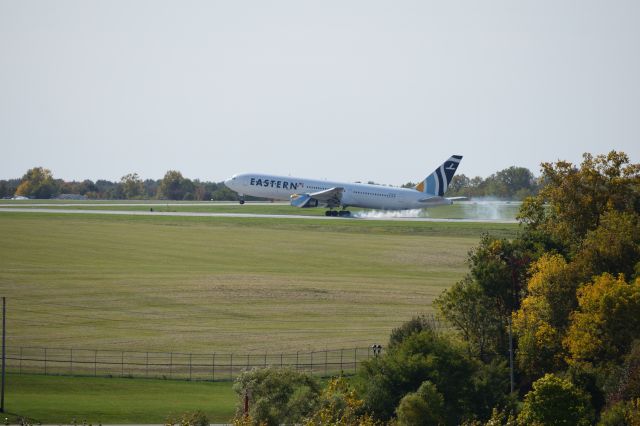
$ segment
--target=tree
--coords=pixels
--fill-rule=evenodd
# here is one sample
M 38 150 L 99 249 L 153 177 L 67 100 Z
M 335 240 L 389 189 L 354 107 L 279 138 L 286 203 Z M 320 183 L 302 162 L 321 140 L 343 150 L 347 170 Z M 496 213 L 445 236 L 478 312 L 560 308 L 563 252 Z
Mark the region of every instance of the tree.
M 535 179 L 532 172 L 529 169 L 522 167 L 511 166 L 511 167 L 498 171 L 495 175 L 495 180 L 501 184 L 506 191 L 506 197 L 511 199 L 516 198 L 515 195 L 519 194 L 520 199 L 525 198 L 521 195 L 533 195 L 535 188 Z
M 564 343 L 568 350 L 570 362 L 581 362 L 598 363 L 608 361 L 620 361 L 624 355 L 628 353 L 634 340 L 640 338 L 640 279 L 636 279 L 631 283 L 627 283 L 622 275 L 616 278 L 610 274 L 606 273 L 594 278 L 592 283 L 584 286 L 578 290 L 578 310 L 572 313 L 570 326 Z
M 50 170 L 39 167 L 34 167 L 36 168 L 29 169 L 22 178 L 21 182 L 16 191 L 17 195 L 32 197 L 32 198 L 45 199 L 51 198 L 57 194 L 59 190 L 59 184 L 54 180 Z
M 419 315 L 411 318 L 411 320 L 405 322 L 399 327 L 393 329 L 390 335 L 389 341 L 387 349 L 392 349 L 402 343 L 407 337 L 425 330 L 435 331 L 435 328 L 433 319 L 424 315 Z
M 513 316 L 513 329 L 518 338 L 518 349 L 517 358 L 520 368 L 526 373 L 536 378 L 547 372 L 558 371 L 564 367 L 562 339 L 567 328 L 570 315 L 577 305 L 576 290 L 579 284 L 572 269 L 562 256 L 546 254 L 531 265 L 532 274 L 527 284 L 527 295 L 522 302 L 520 309 Z
M 449 185 L 448 190 L 449 195 L 459 195 L 470 196 L 469 192 L 470 184 L 470 180 L 467 176 L 463 174 L 454 175 Z
M 157 196 L 160 183 L 160 180 L 146 179 L 145 179 L 143 183 L 144 191 L 144 198 L 151 199 Z
M 509 241 L 505 239 L 499 239 L 483 234 L 479 245 L 470 251 L 468 259 L 471 277 L 481 286 L 485 295 L 493 300 L 497 310 L 501 313 L 505 321 L 508 316 L 519 307 L 521 291 L 526 282 L 528 267 L 532 256 L 520 240 Z
M 320 393 L 320 388 L 316 380 L 308 374 L 285 368 L 262 368 L 244 372 L 235 381 L 233 389 L 238 396 L 238 407 L 236 413 L 236 418 L 241 418 L 245 393 L 250 392 L 250 408 L 249 415 L 256 423 L 269 425 L 292 424 L 299 423 L 305 418 L 312 414 L 317 404 Z
M 11 179 L 7 180 L 0 180 L 0 198 L 10 197 L 14 195 L 20 183 L 20 179 Z
M 400 401 L 405 394 L 416 391 L 424 381 L 429 381 L 435 385 L 444 398 L 445 419 L 447 424 L 459 424 L 460 420 L 470 413 L 471 407 L 470 399 L 473 393 L 472 378 L 477 366 L 473 361 L 467 358 L 462 350 L 457 348 L 447 339 L 428 329 L 409 336 L 398 345 L 387 351 L 380 357 L 365 361 L 359 371 L 357 383 L 360 394 L 365 402 L 365 409 L 379 419 L 385 421 L 392 418 Z
M 134 199 L 141 198 L 144 192 L 144 188 L 143 183 L 141 179 L 137 173 L 129 173 L 121 178 L 120 183 L 124 197 L 124 198 L 129 199 Z
M 588 231 L 598 227 L 602 214 L 608 210 L 636 213 L 640 212 L 640 164 L 629 164 L 629 157 L 623 152 L 612 151 L 608 154 L 595 156 L 585 153 L 579 169 L 567 161 L 542 164 L 543 175 L 542 180 L 544 184 L 537 197 L 526 199 L 518 217 L 529 229 L 540 230 L 550 235 L 552 240 L 557 241 L 571 250 L 575 250 Z
M 500 313 L 496 311 L 494 301 L 484 293 L 483 288 L 468 275 L 463 280 L 458 282 L 444 292 L 433 302 L 444 318 L 461 332 L 464 339 L 468 345 L 469 354 L 475 356 L 484 361 L 490 360 L 487 355 L 499 352 L 497 336 L 501 335 L 503 323 L 500 318 Z
M 363 409 L 364 401 L 358 398 L 355 391 L 343 377 L 339 377 L 330 380 L 326 388 L 319 397 L 318 407 L 312 416 L 304 420 L 303 424 L 306 426 L 321 426 L 325 425 L 344 426 L 373 426 L 379 423 L 367 414 L 363 413 Z
M 399 425 L 408 426 L 420 426 L 445 425 L 444 398 L 435 385 L 429 381 L 425 381 L 420 386 L 416 392 L 406 394 L 401 400 L 396 411 Z
M 634 267 L 640 260 L 640 221 L 637 213 L 624 212 L 609 210 L 602 214 L 598 227 L 587 232 L 574 258 L 576 270 L 582 271 L 583 281 L 590 281 L 593 276 L 607 272 L 615 275 L 621 273 L 628 277 L 632 277 L 635 273 Z
M 179 171 L 171 170 L 166 172 L 159 186 L 159 196 L 166 199 L 175 200 L 192 199 L 195 188 L 192 181 L 183 177 Z
M 533 388 L 525 397 L 523 408 L 518 417 L 518 424 L 529 426 L 566 425 L 587 426 L 592 424 L 594 414 L 587 395 L 568 381 L 551 374 L 547 374 L 534 383 Z
M 598 426 L 640 426 L 640 398 L 630 401 L 624 401 L 614 404 L 602 413 Z

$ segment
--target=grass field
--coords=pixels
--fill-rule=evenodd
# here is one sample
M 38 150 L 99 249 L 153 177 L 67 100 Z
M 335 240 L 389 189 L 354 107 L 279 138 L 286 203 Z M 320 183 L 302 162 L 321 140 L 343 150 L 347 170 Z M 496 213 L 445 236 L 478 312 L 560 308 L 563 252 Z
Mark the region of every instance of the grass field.
M 92 424 L 163 423 L 170 417 L 177 417 L 183 413 L 201 410 L 206 413 L 210 421 L 220 423 L 229 421 L 234 415 L 236 398 L 229 381 L 225 383 L 189 382 L 137 379 L 92 378 L 26 375 L 17 375 L 9 374 L 7 378 L 6 398 L 5 402 L 6 410 L 5 416 L 15 425 L 17 417 L 27 417 L 35 423 L 62 424 L 73 424 L 74 418 L 78 424 Z
M 518 225 L 500 224 L 394 222 L 386 221 L 299 221 L 276 219 L 192 218 L 67 215 L 1 212 L 0 217 L 0 293 L 8 297 L 8 344 L 15 348 L 21 346 L 197 352 L 265 352 L 330 349 L 385 342 L 391 329 L 417 313 L 431 311 L 431 301 L 442 291 L 464 275 L 466 253 L 484 231 L 503 236 L 513 236 Z

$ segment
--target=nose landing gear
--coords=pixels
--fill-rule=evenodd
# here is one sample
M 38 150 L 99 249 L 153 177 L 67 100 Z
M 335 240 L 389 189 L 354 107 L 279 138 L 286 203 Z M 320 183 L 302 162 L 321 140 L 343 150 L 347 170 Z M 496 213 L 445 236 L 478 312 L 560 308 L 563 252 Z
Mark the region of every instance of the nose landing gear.
M 239 204 L 242 205 L 245 203 L 244 195 L 242 194 L 240 194 L 239 199 Z

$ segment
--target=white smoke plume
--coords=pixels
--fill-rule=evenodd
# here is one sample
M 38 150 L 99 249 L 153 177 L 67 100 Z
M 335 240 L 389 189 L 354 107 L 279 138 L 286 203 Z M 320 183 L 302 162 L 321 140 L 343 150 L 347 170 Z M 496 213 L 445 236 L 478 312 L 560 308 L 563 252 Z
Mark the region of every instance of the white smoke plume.
M 353 217 L 357 218 L 372 219 L 385 219 L 408 218 L 413 218 L 426 217 L 424 210 L 420 209 L 414 209 L 410 210 L 366 210 L 353 213 Z
M 475 198 L 469 201 L 460 202 L 461 206 L 463 209 L 465 218 L 471 219 L 492 220 L 515 220 L 515 216 L 522 202 L 516 202 L 504 201 L 489 197 L 483 197 L 481 198 Z

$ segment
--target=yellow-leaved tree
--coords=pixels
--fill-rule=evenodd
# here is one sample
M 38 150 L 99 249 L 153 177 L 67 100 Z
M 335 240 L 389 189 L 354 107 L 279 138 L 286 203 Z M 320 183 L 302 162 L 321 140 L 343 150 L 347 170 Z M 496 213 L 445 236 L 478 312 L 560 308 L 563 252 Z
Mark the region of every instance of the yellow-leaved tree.
M 618 361 L 629 351 L 634 340 L 640 336 L 640 277 L 630 283 L 626 282 L 622 274 L 617 277 L 607 273 L 594 277 L 593 282 L 582 287 L 578 291 L 578 309 L 572 313 L 570 320 L 570 326 L 564 340 L 564 344 L 568 351 L 568 362 L 580 362 L 597 363 L 607 361 Z
M 519 310 L 514 313 L 513 318 L 514 331 L 518 338 L 519 349 L 517 355 L 517 360 L 521 369 L 531 376 L 538 377 L 547 372 L 560 370 L 564 366 L 562 346 L 562 341 L 568 322 L 570 314 L 577 304 L 576 299 L 576 290 L 578 283 L 572 268 L 561 255 L 554 254 L 546 254 L 531 265 L 531 277 L 527 283 L 527 295 L 523 300 Z

